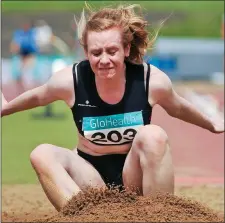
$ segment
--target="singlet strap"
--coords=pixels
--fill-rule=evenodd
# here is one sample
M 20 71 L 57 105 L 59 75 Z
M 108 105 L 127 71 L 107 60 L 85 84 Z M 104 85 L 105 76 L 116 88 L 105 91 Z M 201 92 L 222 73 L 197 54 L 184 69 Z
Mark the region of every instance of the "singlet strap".
M 78 85 L 78 81 L 77 68 L 77 64 L 79 63 L 74 63 L 72 69 L 73 76 L 74 80 L 74 86 L 77 86 Z
M 150 71 L 151 67 L 150 69 L 150 64 L 146 64 L 148 65 L 148 68 L 146 78 L 146 95 L 148 100 L 149 90 L 149 83 L 150 75 Z

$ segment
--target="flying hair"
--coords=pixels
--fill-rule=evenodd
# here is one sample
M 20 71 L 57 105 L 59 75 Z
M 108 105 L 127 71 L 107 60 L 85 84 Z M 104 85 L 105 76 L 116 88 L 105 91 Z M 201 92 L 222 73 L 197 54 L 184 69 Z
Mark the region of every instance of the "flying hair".
M 116 7 L 105 7 L 99 10 L 95 10 L 85 1 L 86 11 L 88 12 L 88 16 L 84 14 L 86 14 L 84 8 L 81 14 L 79 21 L 75 18 L 75 20 L 77 27 L 78 36 L 79 40 L 85 51 L 87 51 L 87 35 L 89 31 L 99 32 L 115 27 L 119 27 L 121 30 L 123 42 L 124 47 L 130 45 L 130 55 L 125 59 L 133 63 L 143 63 L 143 57 L 148 49 L 152 48 L 154 43 L 157 38 L 160 29 L 164 22 L 164 20 L 156 31 L 157 32 L 151 33 L 152 38 L 149 40 L 148 25 L 149 27 L 148 21 L 144 19 L 141 13 L 141 6 L 137 4 L 126 5 L 119 5 Z M 135 9 L 140 9 L 137 13 Z

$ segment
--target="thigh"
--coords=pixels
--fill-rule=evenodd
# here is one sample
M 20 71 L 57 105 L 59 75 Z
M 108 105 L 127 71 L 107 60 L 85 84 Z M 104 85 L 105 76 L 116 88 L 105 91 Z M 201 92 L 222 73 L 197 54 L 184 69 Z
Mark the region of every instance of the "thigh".
M 89 163 L 82 158 L 77 154 L 76 150 L 74 151 L 64 148 L 56 146 L 49 144 L 45 144 L 36 148 L 33 152 L 34 153 L 36 152 L 36 156 L 35 154 L 31 155 L 31 156 L 36 157 L 37 163 L 38 163 L 40 159 L 43 164 L 44 167 L 49 169 L 51 173 L 52 172 L 55 172 L 54 168 L 56 168 L 59 164 L 63 169 L 67 170 L 66 171 L 75 183 L 82 189 L 87 186 L 103 186 L 105 185 L 101 177 L 95 168 Z M 41 157 L 42 158 L 37 158 L 37 157 Z
M 67 167 L 68 172 L 71 177 L 77 184 L 82 190 L 83 187 L 90 186 L 94 186 L 103 187 L 106 185 L 105 184 L 100 174 L 99 173 L 92 164 L 91 164 L 86 160 L 80 156 L 78 154 L 76 149 L 72 151 L 69 151 L 70 155 L 68 156 L 70 157 L 69 160 Z

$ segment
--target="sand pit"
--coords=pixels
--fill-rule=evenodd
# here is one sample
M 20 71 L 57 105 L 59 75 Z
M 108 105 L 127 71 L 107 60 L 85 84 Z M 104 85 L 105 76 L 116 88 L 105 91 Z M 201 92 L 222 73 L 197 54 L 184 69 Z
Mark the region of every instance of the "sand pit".
M 46 218 L 36 219 L 32 222 L 223 222 L 223 216 L 219 215 L 216 211 L 204 206 L 200 203 L 187 198 L 183 198 L 165 193 L 158 193 L 154 196 L 143 197 L 131 192 L 125 192 L 120 193 L 116 190 L 102 190 L 90 189 L 85 192 L 81 193 L 74 197 L 62 211 Z
M 77 202 L 75 198 L 71 202 L 67 209 L 65 207 L 64 212 L 65 216 L 61 213 L 57 212 L 48 200 L 41 187 L 39 184 L 25 184 L 21 185 L 2 185 L 2 222 L 53 222 L 78 221 L 83 222 L 88 221 L 89 218 L 96 222 L 107 221 L 115 222 L 122 221 L 121 217 L 127 222 L 131 221 L 135 222 L 132 217 L 139 216 L 140 218 L 144 217 L 144 219 L 138 221 L 149 221 L 150 211 L 155 211 L 151 213 L 153 215 L 152 222 L 155 216 L 160 217 L 171 215 L 181 216 L 181 219 L 188 215 L 189 220 L 185 221 L 191 221 L 190 219 L 191 213 L 194 213 L 196 218 L 201 217 L 202 213 L 206 212 L 203 216 L 209 216 L 209 218 L 205 217 L 191 222 L 200 222 L 198 221 L 213 222 L 217 221 L 208 220 L 212 217 L 216 217 L 217 213 L 221 213 L 220 216 L 224 216 L 224 189 L 223 185 L 219 186 L 206 185 L 200 186 L 176 186 L 175 191 L 176 196 L 170 201 L 171 198 L 164 197 L 164 203 L 161 201 L 149 201 L 148 198 L 137 197 L 133 195 L 126 194 L 125 197 L 119 198 L 119 202 L 113 203 L 110 199 L 110 196 L 106 197 L 106 200 L 101 199 L 93 207 L 85 205 L 81 210 L 77 209 L 79 201 L 81 204 L 84 199 L 79 198 Z M 199 205 L 196 201 L 200 202 L 210 208 L 206 208 L 200 205 L 202 208 L 196 209 Z M 182 203 L 172 204 L 177 201 L 177 198 Z M 79 210 L 76 216 L 74 215 L 76 210 Z M 121 216 L 117 220 L 116 216 Z M 93 200 L 93 196 L 89 200 Z M 128 217 L 124 217 L 125 213 Z M 199 210 L 200 214 L 196 215 L 197 214 Z M 187 202 L 189 206 L 186 205 Z

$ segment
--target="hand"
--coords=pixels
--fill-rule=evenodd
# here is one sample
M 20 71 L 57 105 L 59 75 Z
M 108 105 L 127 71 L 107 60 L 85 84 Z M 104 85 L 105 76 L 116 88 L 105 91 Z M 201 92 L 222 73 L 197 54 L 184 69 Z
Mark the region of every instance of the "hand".
M 2 92 L 1 95 L 1 99 L 2 103 L 1 110 L 1 118 L 3 116 L 4 110 L 6 106 L 8 103 L 3 94 Z

